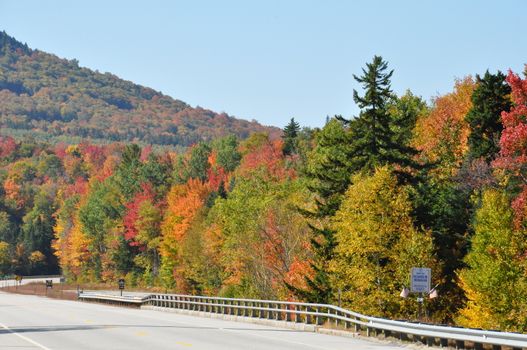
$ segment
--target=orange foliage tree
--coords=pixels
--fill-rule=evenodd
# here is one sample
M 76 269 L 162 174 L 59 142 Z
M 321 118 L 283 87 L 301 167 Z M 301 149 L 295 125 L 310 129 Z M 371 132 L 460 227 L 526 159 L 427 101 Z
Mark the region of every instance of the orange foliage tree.
M 433 107 L 428 115 L 421 116 L 417 122 L 415 131 L 414 146 L 421 151 L 426 160 L 435 163 L 441 163 L 442 172 L 446 175 L 452 175 L 461 164 L 464 156 L 468 150 L 468 138 L 470 130 L 468 124 L 465 120 L 466 115 L 472 106 L 471 96 L 476 86 L 474 81 L 470 76 L 461 80 L 457 80 L 453 92 L 436 98 L 433 103 Z
M 182 243 L 196 216 L 203 207 L 211 191 L 209 185 L 197 179 L 189 179 L 187 183 L 180 185 L 176 185 L 172 187 L 167 197 L 167 207 L 165 217 L 162 226 L 162 243 L 160 249 L 162 260 L 162 277 L 166 285 L 170 285 L 170 278 L 175 279 L 177 288 L 184 292 L 185 288 L 184 274 L 179 265 L 182 252 L 181 247 Z

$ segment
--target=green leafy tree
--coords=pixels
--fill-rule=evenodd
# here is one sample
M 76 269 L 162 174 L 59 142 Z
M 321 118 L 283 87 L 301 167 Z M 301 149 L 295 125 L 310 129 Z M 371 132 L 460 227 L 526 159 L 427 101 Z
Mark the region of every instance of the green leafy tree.
M 159 198 L 161 198 L 165 196 L 169 189 L 172 180 L 171 175 L 173 170 L 172 165 L 170 162 L 163 161 L 160 157 L 153 154 L 150 154 L 147 161 L 141 166 L 141 176 L 140 174 L 141 181 L 145 181 L 151 184 L 156 191 Z
M 11 248 L 8 242 L 0 241 L 0 273 L 1 275 L 5 275 L 11 272 L 12 264 L 12 255 Z
M 16 243 L 17 234 L 16 227 L 15 223 L 11 222 L 10 217 L 8 213 L 0 210 L 0 241 L 6 242 L 10 244 Z
M 458 322 L 465 326 L 510 331 L 523 332 L 527 331 L 527 284 L 525 257 L 527 242 L 525 232 L 514 228 L 514 216 L 510 201 L 507 195 L 497 190 L 488 190 L 483 193 L 481 206 L 478 210 L 475 217 L 475 232 L 472 238 L 472 248 L 465 260 L 468 266 L 460 274 L 461 284 L 467 296 L 468 302 L 458 318 Z
M 120 225 L 120 220 L 124 210 L 124 206 L 121 201 L 121 195 L 115 183 L 112 178 L 108 178 L 107 180 L 101 183 L 95 182 L 83 205 L 79 209 L 79 220 L 83 232 L 89 237 L 91 241 L 89 249 L 92 253 L 93 258 L 90 262 L 90 266 L 97 280 L 101 280 L 103 269 L 103 261 L 108 252 L 107 239 L 110 237 L 113 230 Z M 125 267 L 131 259 L 127 244 L 122 235 L 112 235 L 118 238 L 116 247 L 120 252 L 114 255 L 115 258 L 124 259 L 122 263 L 117 265 Z
M 126 201 L 130 201 L 135 193 L 140 190 L 140 186 L 144 179 L 143 178 L 142 163 L 140 159 L 141 155 L 141 148 L 136 144 L 131 144 L 126 146 L 122 153 L 122 158 L 121 162 L 117 168 L 114 178 L 115 182 L 118 186 L 121 193 L 124 197 Z
M 222 167 L 225 171 L 230 172 L 234 171 L 239 164 L 241 159 L 241 155 L 238 151 L 238 140 L 234 135 L 230 135 L 213 142 L 213 148 L 217 153 L 217 164 Z
M 208 175 L 208 171 L 210 168 L 209 157 L 212 150 L 209 144 L 204 142 L 201 142 L 193 146 L 188 155 L 180 156 L 175 165 L 174 176 L 175 183 L 181 184 L 186 183 L 188 179 L 198 179 L 202 181 L 206 180 Z
M 43 255 L 49 267 L 50 271 L 34 270 L 29 273 L 43 273 L 48 272 L 53 273 L 57 271 L 57 264 L 56 259 L 51 250 L 51 242 L 54 237 L 54 233 L 53 229 L 55 222 L 54 213 L 56 209 L 53 204 L 53 200 L 50 195 L 42 190 L 35 196 L 33 208 L 24 216 L 22 228 L 23 240 L 25 250 L 29 253 L 37 251 Z
M 391 116 L 391 120 L 390 124 L 394 138 L 393 140 L 395 144 L 402 145 L 406 147 L 411 147 L 411 143 L 415 126 L 418 118 L 419 117 L 428 113 L 428 107 L 425 101 L 421 98 L 412 94 L 411 90 L 407 90 L 405 94 L 400 97 L 394 99 L 391 103 L 388 109 Z
M 139 208 L 139 217 L 136 223 L 138 231 L 136 238 L 135 236 L 136 241 L 144 247 L 144 251 L 137 255 L 134 259 L 137 264 L 145 270 L 145 276 L 149 279 L 150 284 L 154 283 L 152 278 L 157 277 L 159 271 L 160 261 L 159 249 L 161 242 L 161 233 L 160 224 L 162 220 L 162 213 L 160 209 L 152 204 L 150 201 L 144 201 Z
M 510 86 L 506 83 L 504 74 L 498 71 L 498 74 L 491 74 L 487 71 L 483 77 L 476 75 L 476 80 L 477 86 L 472 95 L 472 107 L 466 116 L 466 120 L 470 127 L 470 134 L 468 138 L 469 152 L 469 157 L 475 159 L 483 157 L 488 161 L 492 160 L 499 151 L 499 141 L 503 127 L 501 120 L 501 112 L 508 112 L 511 107 L 511 100 L 510 98 L 511 90 Z

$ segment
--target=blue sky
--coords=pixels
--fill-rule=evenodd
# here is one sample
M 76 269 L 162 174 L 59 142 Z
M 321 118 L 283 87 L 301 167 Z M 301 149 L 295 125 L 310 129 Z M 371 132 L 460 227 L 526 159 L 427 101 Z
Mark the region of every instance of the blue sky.
M 527 45 L 525 19 L 527 1 L 520 0 L 394 1 L 308 1 L 267 0 L 259 1 L 97 1 L 48 1 L 0 0 L 0 29 L 33 47 L 71 59 L 77 58 L 81 65 L 104 72 L 111 72 L 121 77 L 153 88 L 195 106 L 200 106 L 246 119 L 255 119 L 264 124 L 283 127 L 292 116 L 303 125 L 321 126 L 327 115 L 341 114 L 349 117 L 359 112 L 352 99 L 352 90 L 360 88 L 352 78 L 376 54 L 383 56 L 395 71 L 392 81 L 393 90 L 400 95 L 408 89 L 428 100 L 432 97 L 450 91 L 455 78 L 483 72 L 487 69 L 522 71 L 527 59 Z

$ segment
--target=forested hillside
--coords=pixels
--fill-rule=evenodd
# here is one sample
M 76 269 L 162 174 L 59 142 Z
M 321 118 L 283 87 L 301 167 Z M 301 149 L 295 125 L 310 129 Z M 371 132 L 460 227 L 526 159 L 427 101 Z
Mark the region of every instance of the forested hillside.
M 186 147 L 200 141 L 205 141 L 232 134 L 244 139 L 252 132 L 261 132 L 266 131 L 277 137 L 279 130 L 262 126 L 256 122 L 250 122 L 234 118 L 224 113 L 219 114 L 202 108 L 193 108 L 183 102 L 162 94 L 152 89 L 123 80 L 109 73 L 102 74 L 79 66 L 77 60 L 66 60 L 44 52 L 30 49 L 5 33 L 0 31 L 0 122 L 1 134 L 18 136 L 30 135 L 39 139 L 75 143 L 87 138 L 100 142 L 131 141 L 145 144 L 168 145 Z
M 81 282 L 104 282 L 114 285 L 117 278 L 126 278 L 129 285 L 156 286 L 176 292 L 251 298 L 300 300 L 325 303 L 341 302 L 344 307 L 367 314 L 395 318 L 414 318 L 418 309 L 414 298 L 403 299 L 398 294 L 409 285 L 410 267 L 430 267 L 439 296 L 424 300 L 431 320 L 468 326 L 526 332 L 527 328 L 527 106 L 527 79 L 513 72 L 487 72 L 455 81 L 452 91 L 428 103 L 409 91 L 397 97 L 391 89 L 392 69 L 377 55 L 356 78 L 362 88 L 352 95 L 361 112 L 355 118 L 333 117 L 320 129 L 301 128 L 293 119 L 284 127 L 282 138 L 274 139 L 261 132 L 242 140 L 233 135 L 195 144 L 183 154 L 125 142 L 102 145 L 85 142 L 77 144 L 55 144 L 1 137 L 0 147 L 0 272 L 32 274 L 62 272 L 71 280 Z

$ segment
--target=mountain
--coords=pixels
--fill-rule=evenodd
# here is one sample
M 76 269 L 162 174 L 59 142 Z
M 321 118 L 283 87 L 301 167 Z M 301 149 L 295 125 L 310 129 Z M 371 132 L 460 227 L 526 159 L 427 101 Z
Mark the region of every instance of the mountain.
M 11 37 L 4 32 L 0 32 L 0 133 L 17 136 L 28 135 L 50 141 L 77 142 L 83 139 L 105 142 L 120 141 L 129 141 L 160 145 L 170 145 L 178 147 L 185 147 L 202 140 L 209 140 L 230 134 L 234 134 L 241 138 L 246 138 L 251 132 L 268 132 L 275 137 L 281 132 L 278 128 L 263 126 L 256 122 L 237 119 L 224 113 L 220 114 L 200 107 L 194 108 L 183 102 L 146 87 L 121 79 L 110 73 L 101 73 L 79 66 L 78 61 L 62 59 L 52 54 L 32 49 Z

